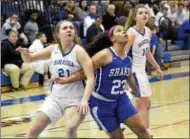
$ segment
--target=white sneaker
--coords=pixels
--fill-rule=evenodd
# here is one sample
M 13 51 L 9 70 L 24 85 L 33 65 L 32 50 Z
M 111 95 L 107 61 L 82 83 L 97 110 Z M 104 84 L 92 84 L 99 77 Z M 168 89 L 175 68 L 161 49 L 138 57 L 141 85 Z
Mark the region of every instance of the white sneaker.
M 127 126 L 125 124 L 121 123 L 120 126 L 121 130 L 124 131 L 125 130 Z

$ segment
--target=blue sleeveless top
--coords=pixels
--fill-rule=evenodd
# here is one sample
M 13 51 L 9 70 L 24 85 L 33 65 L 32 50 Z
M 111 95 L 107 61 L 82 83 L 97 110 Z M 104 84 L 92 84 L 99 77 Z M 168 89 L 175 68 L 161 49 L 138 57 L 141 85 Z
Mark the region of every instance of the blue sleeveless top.
M 125 59 L 123 60 L 117 55 L 112 47 L 107 48 L 111 51 L 112 55 L 112 61 L 108 65 L 101 67 L 100 68 L 96 70 L 96 80 L 95 84 L 94 91 L 95 92 L 101 96 L 102 96 L 107 99 L 112 100 L 117 100 L 120 96 L 125 94 L 125 85 L 130 74 L 131 70 L 132 62 L 131 64 L 131 59 L 130 57 L 126 55 Z

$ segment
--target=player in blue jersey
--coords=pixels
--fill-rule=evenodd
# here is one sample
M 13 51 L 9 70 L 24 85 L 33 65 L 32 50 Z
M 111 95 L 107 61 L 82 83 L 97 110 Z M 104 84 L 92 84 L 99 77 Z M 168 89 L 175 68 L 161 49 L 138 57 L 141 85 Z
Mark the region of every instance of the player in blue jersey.
M 163 79 L 163 74 L 160 68 L 160 67 L 155 60 L 150 51 L 150 40 L 152 35 L 151 31 L 148 27 L 144 26 L 147 24 L 149 17 L 149 13 L 147 9 L 146 9 L 144 5 L 137 5 L 134 10 L 133 14 L 131 14 L 126 25 L 126 30 L 129 26 L 130 27 L 127 32 L 129 38 L 128 42 L 126 46 L 126 52 L 131 51 L 131 53 L 133 61 L 132 66 L 132 70 L 135 80 L 136 83 L 138 87 L 139 91 L 138 99 L 136 99 L 136 106 L 140 114 L 145 126 L 150 133 L 149 114 L 149 113 L 151 105 L 150 97 L 152 94 L 147 74 L 145 71 L 146 60 L 154 66 L 159 77 Z M 130 26 L 131 22 L 133 24 L 131 28 Z
M 106 48 L 95 54 L 92 58 L 93 65 L 96 72 L 96 81 L 92 95 L 90 99 L 89 104 L 91 110 L 91 114 L 101 130 L 103 130 L 112 138 L 124 138 L 123 132 L 120 127 L 120 123 L 124 123 L 140 138 L 150 138 L 150 135 L 142 123 L 139 115 L 126 94 L 125 86 L 127 81 L 131 88 L 136 92 L 138 91 L 137 88 L 133 82 L 132 74 L 131 70 L 132 62 L 125 52 L 125 46 L 128 40 L 128 36 L 127 36 L 126 32 L 122 26 L 117 25 L 110 29 L 108 34 L 113 44 L 113 46 Z M 72 82 L 78 80 L 85 79 L 84 72 L 80 71 L 67 78 L 55 78 L 52 80 L 58 82 L 56 83 L 64 84 Z

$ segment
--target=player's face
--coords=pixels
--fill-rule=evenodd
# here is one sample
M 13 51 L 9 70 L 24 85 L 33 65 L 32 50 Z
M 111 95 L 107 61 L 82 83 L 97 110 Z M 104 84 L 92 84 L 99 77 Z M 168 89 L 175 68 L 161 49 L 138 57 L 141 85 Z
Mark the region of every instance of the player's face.
M 149 14 L 147 10 L 148 9 L 141 7 L 143 8 L 140 8 L 137 10 L 136 17 L 135 16 L 136 23 L 141 23 L 146 24 L 148 22 L 149 18 Z
M 60 26 L 58 36 L 60 39 L 61 40 L 63 41 L 68 40 L 73 41 L 74 39 L 75 32 L 73 24 L 69 22 L 63 22 Z
M 123 26 L 117 26 L 114 30 L 113 35 L 114 41 L 120 43 L 127 43 L 128 39 L 128 36 L 126 31 Z

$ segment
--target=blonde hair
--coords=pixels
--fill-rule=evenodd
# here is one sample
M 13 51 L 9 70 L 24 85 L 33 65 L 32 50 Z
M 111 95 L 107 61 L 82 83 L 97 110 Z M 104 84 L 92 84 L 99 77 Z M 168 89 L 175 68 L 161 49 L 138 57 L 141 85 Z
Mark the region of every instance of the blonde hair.
M 134 19 L 136 16 L 139 8 L 143 8 L 147 9 L 144 5 L 141 4 L 137 5 L 134 9 L 130 9 L 129 15 L 127 21 L 125 25 L 125 29 L 127 30 L 128 29 L 132 26 L 136 24 L 136 21 Z
M 74 25 L 72 23 L 72 22 L 65 20 L 61 20 L 63 21 L 58 22 L 55 29 L 54 34 L 55 32 L 55 39 L 58 44 L 59 48 L 61 51 L 62 52 L 64 52 L 63 47 L 62 49 L 60 38 L 58 36 L 61 24 L 65 22 L 68 22 L 72 24 L 73 25 L 75 32 L 75 34 L 73 42 L 76 44 L 81 45 L 80 40 L 77 34 L 76 33 L 76 29 Z

